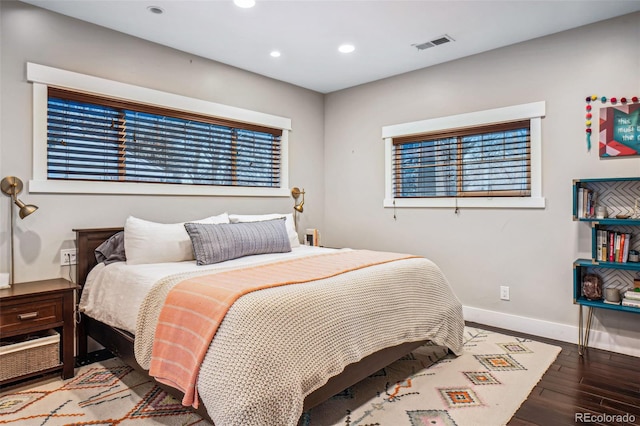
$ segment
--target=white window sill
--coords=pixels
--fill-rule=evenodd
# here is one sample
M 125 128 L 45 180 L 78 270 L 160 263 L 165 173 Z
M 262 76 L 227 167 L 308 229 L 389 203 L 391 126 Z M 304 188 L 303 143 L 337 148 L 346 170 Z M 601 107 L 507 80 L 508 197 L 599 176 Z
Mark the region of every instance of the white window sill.
M 41 180 L 30 180 L 29 185 L 29 193 L 56 193 L 79 194 L 115 194 L 138 195 L 169 195 L 192 196 L 217 196 L 290 197 L 290 192 L 288 188 L 271 188 L 208 186 L 202 185 L 168 184 L 163 184 L 132 182 L 67 181 Z
M 384 208 L 477 208 L 545 208 L 545 198 L 539 197 L 476 197 L 472 198 L 399 198 L 395 199 L 387 197 L 384 201 Z

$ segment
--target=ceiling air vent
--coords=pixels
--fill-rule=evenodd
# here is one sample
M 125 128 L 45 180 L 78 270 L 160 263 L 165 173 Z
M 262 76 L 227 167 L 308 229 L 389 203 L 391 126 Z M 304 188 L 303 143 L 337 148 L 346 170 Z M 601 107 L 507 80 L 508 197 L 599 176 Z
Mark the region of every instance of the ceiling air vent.
M 411 45 L 415 47 L 419 50 L 424 50 L 433 47 L 441 45 L 455 40 L 446 34 L 442 36 L 430 41 L 418 44 Z

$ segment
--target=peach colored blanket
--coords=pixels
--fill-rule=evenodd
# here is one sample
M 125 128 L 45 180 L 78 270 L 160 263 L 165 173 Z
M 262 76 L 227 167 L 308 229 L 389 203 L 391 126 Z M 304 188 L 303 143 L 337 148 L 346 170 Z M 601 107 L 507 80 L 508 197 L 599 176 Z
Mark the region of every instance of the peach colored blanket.
M 167 384 L 184 392 L 183 405 L 198 406 L 198 395 L 196 385 L 200 366 L 217 331 L 228 310 L 239 297 L 253 291 L 285 285 L 309 282 L 329 278 L 340 274 L 374 265 L 416 257 L 412 255 L 363 250 L 356 250 L 295 259 L 213 274 L 202 275 L 186 279 L 172 288 L 161 311 L 154 339 L 149 373 L 160 382 Z

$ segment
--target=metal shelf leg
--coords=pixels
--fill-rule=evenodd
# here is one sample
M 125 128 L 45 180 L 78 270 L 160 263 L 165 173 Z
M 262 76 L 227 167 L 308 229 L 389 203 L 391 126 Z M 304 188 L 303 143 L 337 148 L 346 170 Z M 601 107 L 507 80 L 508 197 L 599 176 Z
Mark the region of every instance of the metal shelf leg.
M 586 330 L 584 326 L 583 313 L 583 307 L 581 304 L 579 307 L 579 328 L 578 349 L 578 353 L 581 357 L 584 353 L 584 350 L 588 347 L 590 331 L 592 322 L 593 312 L 593 307 L 589 306 L 587 307 L 588 309 L 587 315 Z

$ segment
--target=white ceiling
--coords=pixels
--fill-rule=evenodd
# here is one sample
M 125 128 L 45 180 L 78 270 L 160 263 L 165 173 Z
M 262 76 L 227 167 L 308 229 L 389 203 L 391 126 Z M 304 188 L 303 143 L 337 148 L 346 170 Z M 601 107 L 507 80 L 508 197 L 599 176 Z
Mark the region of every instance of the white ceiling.
M 259 0 L 253 9 L 240 9 L 229 0 L 23 0 L 28 3 L 190 53 L 320 92 L 326 93 L 441 63 L 640 10 L 640 0 L 559 0 L 547 1 L 427 0 L 399 1 Z M 446 34 L 456 41 L 420 51 L 412 46 L 438 38 Z M 344 54 L 337 51 L 338 45 L 351 42 L 357 49 L 352 53 Z M 162 15 L 154 14 L 147 10 L 148 6 L 158 6 L 165 10 Z M 272 49 L 282 53 L 278 59 L 270 56 Z

